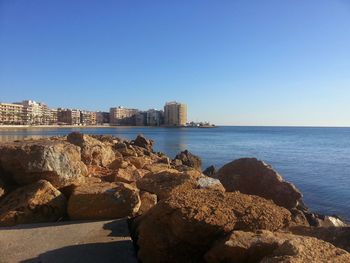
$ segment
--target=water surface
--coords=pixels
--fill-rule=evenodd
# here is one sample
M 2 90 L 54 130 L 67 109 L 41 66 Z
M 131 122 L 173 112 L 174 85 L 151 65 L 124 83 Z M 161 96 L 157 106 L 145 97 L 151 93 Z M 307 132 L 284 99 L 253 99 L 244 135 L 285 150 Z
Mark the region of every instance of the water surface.
M 186 128 L 160 128 L 134 127 L 130 128 L 114 127 L 104 128 L 56 128 L 0 129 L 0 140 L 5 141 L 32 137 L 35 138 L 58 135 L 65 135 L 73 131 L 79 131 L 90 134 L 105 134 L 114 135 L 131 140 L 141 133 L 155 141 L 155 150 L 163 152 L 172 157 L 181 151 L 188 149 L 202 158 L 204 168 L 212 164 L 218 167 L 234 159 L 245 157 L 256 157 L 265 161 L 273 166 L 285 179 L 294 183 L 303 193 L 306 204 L 313 210 L 320 213 L 337 214 L 350 220 L 350 128 L 263 127 L 221 127 L 208 129 Z

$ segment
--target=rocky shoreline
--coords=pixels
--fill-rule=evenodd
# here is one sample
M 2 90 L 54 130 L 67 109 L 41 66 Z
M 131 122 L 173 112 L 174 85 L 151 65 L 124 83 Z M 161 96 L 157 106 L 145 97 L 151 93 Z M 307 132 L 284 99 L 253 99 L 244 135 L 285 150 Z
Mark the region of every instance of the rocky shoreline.
M 270 166 L 254 158 L 244 158 L 230 162 L 217 170 L 212 166 L 202 171 L 200 158 L 187 151 L 179 153 L 174 159 L 153 150 L 153 142 L 140 135 L 135 140 L 127 141 L 112 136 L 94 135 L 86 135 L 75 132 L 66 136 L 35 140 L 25 140 L 0 143 L 0 227 L 8 227 L 22 224 L 78 220 L 106 220 L 122 218 L 129 218 L 130 231 L 140 262 L 322 262 L 350 262 L 350 227 L 337 216 L 318 215 L 309 210 L 303 202 L 302 193 L 292 184 L 286 181 Z

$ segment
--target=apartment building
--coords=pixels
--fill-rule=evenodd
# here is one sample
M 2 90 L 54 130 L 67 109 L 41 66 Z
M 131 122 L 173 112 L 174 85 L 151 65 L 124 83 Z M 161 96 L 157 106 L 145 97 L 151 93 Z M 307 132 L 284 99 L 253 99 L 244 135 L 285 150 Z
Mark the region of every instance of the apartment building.
M 118 107 L 110 108 L 110 124 L 113 125 L 128 125 L 126 126 L 132 125 L 136 125 L 136 115 L 139 111 L 136 109 L 125 108 L 121 106 Z
M 23 105 L 16 104 L 12 103 L 0 103 L 0 124 L 7 125 L 16 125 L 23 124 Z
M 81 114 L 80 110 L 74 109 L 68 109 L 58 108 L 57 111 L 57 118 L 58 124 L 69 125 L 80 125 L 81 121 Z
M 159 126 L 163 124 L 164 122 L 164 112 L 160 110 L 153 109 L 149 109 L 146 113 L 147 113 L 146 118 L 146 125 L 149 126 Z
M 18 105 L 22 105 L 22 124 L 29 125 L 38 125 L 49 124 L 51 112 L 47 105 L 43 103 L 34 101 L 32 100 L 23 100 L 25 101 L 13 103 Z
M 104 124 L 109 124 L 110 122 L 110 113 L 108 112 L 96 112 L 96 120 L 97 124 L 103 125 Z
M 96 112 L 88 111 L 81 111 L 80 114 L 80 123 L 83 125 L 96 125 L 97 123 L 97 117 Z
M 185 126 L 187 122 L 187 105 L 185 104 L 180 103 L 173 101 L 175 102 L 167 102 L 164 107 L 164 121 L 165 125 L 170 126 Z

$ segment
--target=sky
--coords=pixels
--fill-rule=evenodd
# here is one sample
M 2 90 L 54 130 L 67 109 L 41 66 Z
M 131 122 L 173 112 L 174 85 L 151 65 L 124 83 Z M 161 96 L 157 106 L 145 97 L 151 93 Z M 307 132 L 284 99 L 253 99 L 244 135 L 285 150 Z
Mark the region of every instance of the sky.
M 166 101 L 178 101 L 188 104 L 188 119 L 194 121 L 207 121 L 222 125 L 328 126 L 350 126 L 350 1 L 346 0 L 185 0 L 50 0 L 0 0 L 0 102 L 13 102 L 28 99 L 44 102 L 53 108 L 66 107 L 108 111 L 110 107 L 119 106 L 138 108 L 144 110 L 151 108 L 162 109 Z

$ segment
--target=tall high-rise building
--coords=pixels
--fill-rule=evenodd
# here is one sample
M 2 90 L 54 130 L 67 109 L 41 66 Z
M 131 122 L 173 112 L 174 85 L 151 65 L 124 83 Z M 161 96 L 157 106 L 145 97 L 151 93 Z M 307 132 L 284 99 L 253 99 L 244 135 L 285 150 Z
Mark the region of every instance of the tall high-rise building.
M 136 120 L 135 119 L 138 112 L 138 110 L 137 109 L 123 108 L 125 107 L 118 106 L 120 107 L 110 108 L 110 124 L 113 125 L 134 125 L 136 124 Z
M 176 102 L 167 102 L 164 107 L 164 115 L 165 125 L 172 126 L 185 126 L 187 121 L 187 105 L 185 104 L 180 103 Z

